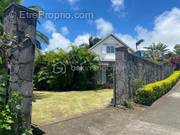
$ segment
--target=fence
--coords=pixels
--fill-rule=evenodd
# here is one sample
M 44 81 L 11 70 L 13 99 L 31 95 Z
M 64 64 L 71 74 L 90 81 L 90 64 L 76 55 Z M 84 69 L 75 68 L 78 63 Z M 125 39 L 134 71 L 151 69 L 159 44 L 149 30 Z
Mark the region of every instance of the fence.
M 114 95 L 113 99 L 114 105 L 117 105 L 122 104 L 128 100 L 133 97 L 134 94 L 136 89 L 135 85 L 135 81 L 140 80 L 138 81 L 143 81 L 145 84 L 161 80 L 169 76 L 173 71 L 173 66 L 166 64 L 161 65 L 155 64 L 149 61 L 139 57 L 133 55 L 129 53 L 128 54 L 128 49 L 125 47 L 121 47 L 116 49 L 116 60 L 115 69 L 114 90 Z

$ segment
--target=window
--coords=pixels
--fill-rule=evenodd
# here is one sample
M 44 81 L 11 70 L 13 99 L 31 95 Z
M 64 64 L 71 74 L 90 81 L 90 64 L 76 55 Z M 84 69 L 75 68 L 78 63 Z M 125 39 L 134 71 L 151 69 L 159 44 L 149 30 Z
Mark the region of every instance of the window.
M 112 46 L 107 46 L 107 51 L 106 49 L 107 53 L 115 53 L 115 48 Z

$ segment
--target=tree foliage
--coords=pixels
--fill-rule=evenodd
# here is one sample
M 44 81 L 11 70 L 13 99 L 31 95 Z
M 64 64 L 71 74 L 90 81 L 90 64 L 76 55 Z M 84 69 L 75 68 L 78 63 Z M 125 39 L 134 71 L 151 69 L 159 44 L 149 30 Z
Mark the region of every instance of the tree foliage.
M 25 123 L 24 116 L 21 110 L 22 110 L 21 101 L 23 97 L 22 98 L 21 94 L 16 91 L 12 91 L 14 92 L 11 92 L 10 96 L 9 96 L 7 104 L 2 104 L 1 102 L 0 113 L 0 134 L 3 135 L 32 135 L 32 130 L 26 128 Z
M 89 48 L 90 48 L 100 41 L 101 39 L 100 38 L 91 36 L 89 39 Z
M 13 44 L 18 42 L 17 41 L 16 38 L 6 33 L 4 33 L 4 34 L 0 36 L 0 59 L 1 57 L 0 66 L 0 135 L 30 135 L 32 134 L 31 129 L 27 129 L 25 126 L 25 123 L 24 116 L 21 110 L 21 102 L 22 98 L 20 93 L 17 92 L 17 90 L 7 91 L 7 81 L 9 81 L 9 76 L 7 73 L 7 63 L 9 55 L 9 50 L 13 48 L 14 50 L 14 48 Z
M 180 56 L 180 44 L 176 44 L 178 45 L 175 45 L 174 49 L 174 53 L 178 56 Z
M 167 54 L 169 49 L 166 47 L 168 46 L 162 43 L 153 43 L 153 44 L 147 47 L 143 47 L 149 51 L 150 53 L 150 60 L 154 62 L 158 62 L 163 61 L 163 56 L 164 58 L 165 54 Z
M 67 52 L 66 52 L 62 50 L 47 52 L 45 54 L 39 53 L 36 58 L 35 65 L 35 72 L 34 83 L 36 88 L 40 90 L 72 90 L 87 89 L 91 89 L 95 87 L 96 86 L 95 75 L 95 71 L 99 68 L 98 63 L 97 56 L 84 47 L 80 47 L 72 46 L 72 47 L 71 51 Z

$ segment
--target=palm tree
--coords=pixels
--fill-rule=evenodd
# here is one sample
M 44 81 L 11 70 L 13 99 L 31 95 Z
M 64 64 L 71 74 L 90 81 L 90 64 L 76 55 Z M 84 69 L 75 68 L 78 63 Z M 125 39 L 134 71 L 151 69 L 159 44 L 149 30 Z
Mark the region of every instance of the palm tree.
M 156 43 L 158 44 L 154 43 L 148 47 L 143 47 L 146 49 L 151 53 L 151 59 L 152 61 L 157 62 L 163 58 L 166 53 L 167 53 L 169 49 L 166 47 L 168 46 L 162 43 Z
M 156 50 L 154 51 L 159 51 L 159 52 L 164 54 L 170 49 L 167 49 L 168 46 L 162 43 L 156 43 L 158 44 L 154 43 L 148 47 L 144 47 L 145 49 L 153 51 Z
M 174 49 L 174 53 L 178 56 L 180 56 L 180 44 L 176 44 L 178 45 L 175 45 Z

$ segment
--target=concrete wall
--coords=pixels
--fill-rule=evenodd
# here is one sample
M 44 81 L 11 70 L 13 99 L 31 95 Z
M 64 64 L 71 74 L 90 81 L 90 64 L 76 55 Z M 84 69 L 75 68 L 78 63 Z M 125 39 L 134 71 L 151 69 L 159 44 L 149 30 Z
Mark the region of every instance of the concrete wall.
M 133 97 L 135 90 L 134 85 L 134 81 L 135 79 L 142 80 L 145 84 L 153 82 L 164 79 L 170 75 L 173 71 L 173 67 L 172 66 L 168 64 L 158 65 L 146 60 L 135 56 L 129 53 L 128 52 L 126 47 L 121 47 L 116 49 L 116 66 L 115 75 L 116 73 L 115 83 L 114 96 L 113 100 L 115 105 L 123 104 L 125 102 L 129 99 Z

